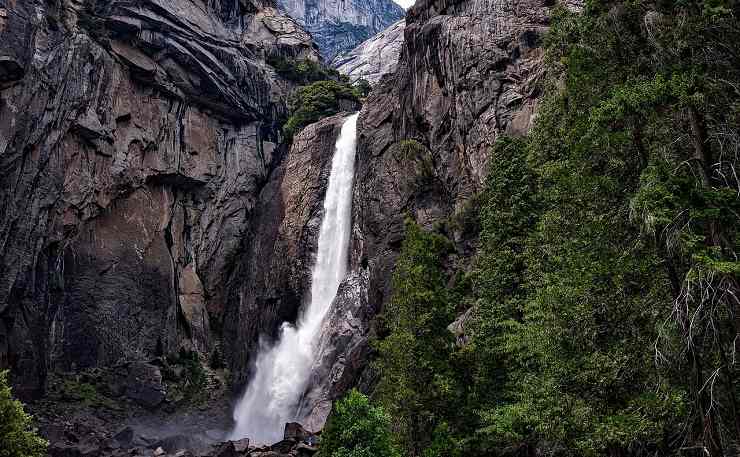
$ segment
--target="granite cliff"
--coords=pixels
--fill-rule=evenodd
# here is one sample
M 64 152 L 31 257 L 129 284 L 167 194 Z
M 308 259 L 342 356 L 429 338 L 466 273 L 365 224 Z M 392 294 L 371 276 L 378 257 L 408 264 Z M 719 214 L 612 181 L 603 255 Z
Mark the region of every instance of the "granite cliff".
M 280 130 L 291 85 L 264 62 L 270 56 L 318 60 L 310 35 L 266 2 L 201 2 L 194 0 L 126 2 L 0 1 L 0 203 L 3 215 L 0 226 L 0 367 L 11 367 L 18 394 L 28 397 L 42 393 L 49 370 L 74 370 L 154 357 L 186 347 L 207 355 L 219 346 L 229 284 L 236 282 L 233 261 L 242 254 L 260 192 L 282 154 Z
M 328 405 L 355 384 L 370 389 L 374 374 L 366 367 L 370 350 L 368 341 L 374 331 L 372 319 L 390 298 L 392 273 L 404 235 L 404 219 L 409 216 L 428 228 L 463 210 L 467 202 L 480 189 L 486 174 L 489 150 L 500 134 L 523 135 L 530 128 L 540 95 L 538 83 L 543 75 L 541 39 L 549 24 L 551 3 L 540 0 L 520 0 L 516 2 L 459 0 L 427 0 L 418 2 L 408 12 L 397 70 L 381 78 L 362 107 L 358 127 L 359 134 L 355 182 L 351 271 L 340 288 L 334 307 L 348 317 L 342 321 L 332 314 L 322 340 L 322 352 L 315 372 L 325 374 L 321 381 L 317 378 L 306 394 L 315 405 L 304 422 L 321 426 L 328 413 Z M 462 252 L 466 251 L 466 233 L 452 233 Z
M 355 48 L 334 58 L 332 65 L 341 73 L 349 76 L 353 82 L 363 79 L 367 80 L 371 85 L 377 84 L 384 75 L 395 72 L 404 40 L 405 18 L 393 24 L 385 30 L 365 41 Z
M 298 21 L 312 36 L 326 60 L 330 61 L 339 54 L 353 49 L 357 45 L 383 31 L 404 16 L 404 10 L 391 0 L 356 0 L 340 1 L 318 0 L 279 0 L 281 8 L 289 15 Z
M 93 367 L 130 366 L 146 369 L 156 381 L 156 369 L 135 364 L 186 348 L 207 358 L 215 354 L 230 368 L 237 391 L 247 381 L 250 360 L 260 336 L 274 336 L 281 321 L 294 320 L 307 290 L 331 156 L 344 114 L 308 126 L 287 146 L 280 131 L 293 85 L 266 63 L 276 59 L 320 60 L 306 26 L 326 56 L 332 57 L 397 21 L 403 12 L 391 3 L 349 4 L 350 12 L 336 6 L 299 2 L 281 4 L 296 20 L 288 18 L 267 1 L 144 0 L 139 2 L 0 0 L 0 202 L 4 216 L 0 222 L 0 367 L 10 367 L 17 392 L 26 398 L 43 395 L 50 372 L 76 372 Z M 306 423 L 317 429 L 324 423 L 332 401 L 354 386 L 373 384 L 367 365 L 372 319 L 389 299 L 390 277 L 403 235 L 403 218 L 410 214 L 426 227 L 457 212 L 482 185 L 490 146 L 501 133 L 522 134 L 529 128 L 537 103 L 541 57 L 540 38 L 548 24 L 550 3 L 540 0 L 420 0 L 392 30 L 399 56 L 396 71 L 381 78 L 360 112 L 350 273 L 342 285 L 322 336 L 315 374 L 305 396 Z M 319 16 L 333 21 L 328 28 L 316 21 Z

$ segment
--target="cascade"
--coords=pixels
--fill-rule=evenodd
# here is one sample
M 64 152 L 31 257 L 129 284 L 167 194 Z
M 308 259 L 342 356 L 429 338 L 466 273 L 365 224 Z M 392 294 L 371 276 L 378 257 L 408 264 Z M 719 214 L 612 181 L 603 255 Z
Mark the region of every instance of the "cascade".
M 347 269 L 349 240 L 351 228 L 351 209 L 356 143 L 356 128 L 358 113 L 346 118 L 337 140 L 324 202 L 324 212 L 319 235 L 316 257 L 312 275 L 310 300 L 300 315 L 295 325 L 286 322 L 281 327 L 278 341 L 274 346 L 261 345 L 250 382 L 245 393 L 236 406 L 234 413 L 235 426 L 230 439 L 250 438 L 253 442 L 272 443 L 282 439 L 283 426 L 287 422 L 299 420 L 297 416 L 300 400 L 308 382 L 322 325 Z

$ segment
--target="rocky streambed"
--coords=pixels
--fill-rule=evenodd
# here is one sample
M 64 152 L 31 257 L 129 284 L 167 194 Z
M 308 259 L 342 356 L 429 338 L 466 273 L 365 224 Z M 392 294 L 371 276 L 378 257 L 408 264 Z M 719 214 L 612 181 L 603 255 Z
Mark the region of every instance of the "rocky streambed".
M 145 362 L 124 363 L 111 368 L 87 370 L 77 374 L 57 375 L 50 379 L 48 395 L 43 399 L 30 404 L 29 408 L 35 417 L 41 433 L 49 442 L 50 457 L 189 456 L 235 457 L 240 456 L 309 456 L 317 451 L 318 435 L 306 431 L 299 423 L 285 424 L 284 439 L 277 443 L 267 444 L 251 442 L 248 438 L 236 441 L 226 440 L 232 425 L 232 395 L 227 386 L 228 371 L 193 363 L 186 352 L 175 358 L 160 358 Z

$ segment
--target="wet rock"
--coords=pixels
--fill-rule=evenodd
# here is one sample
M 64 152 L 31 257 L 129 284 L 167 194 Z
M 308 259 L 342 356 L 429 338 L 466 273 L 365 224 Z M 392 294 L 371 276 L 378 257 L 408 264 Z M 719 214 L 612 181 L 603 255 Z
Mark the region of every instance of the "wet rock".
M 217 446 L 216 450 L 210 455 L 213 457 L 238 457 L 236 449 L 234 443 L 230 441 L 228 441 Z
M 174 455 L 174 457 L 194 457 L 194 454 L 191 452 L 187 450 L 178 450 Z
M 159 367 L 145 362 L 135 362 L 130 365 L 127 383 L 126 396 L 147 408 L 153 408 L 162 403 L 166 397 L 166 388 L 162 381 L 162 376 Z
M 224 322 L 226 333 L 233 336 L 233 346 L 255 347 L 262 332 L 269 338 L 276 332 L 281 322 L 294 320 L 306 292 L 310 291 L 311 269 L 323 212 L 323 200 L 328 182 L 335 143 L 347 113 L 341 113 L 308 126 L 297 135 L 289 152 L 263 189 L 255 211 L 255 218 L 261 222 L 243 256 L 236 272 L 243 280 L 237 293 L 229 296 L 229 311 Z M 236 358 L 233 370 L 235 385 L 242 386 L 249 371 L 249 358 Z M 259 315 L 251 320 L 241 318 L 247 310 L 259 309 Z M 260 332 L 261 328 L 273 331 Z
M 130 446 L 133 442 L 135 434 L 133 429 L 130 427 L 126 427 L 118 432 L 112 438 L 117 441 L 122 447 Z
M 311 446 L 303 443 L 299 443 L 295 448 L 295 450 L 299 456 L 311 456 L 317 453 L 319 449 L 315 446 Z
M 285 439 L 281 441 L 270 446 L 270 449 L 275 452 L 282 454 L 286 454 L 290 452 L 296 445 L 295 441 L 291 439 Z
M 284 439 L 286 440 L 303 441 L 309 437 L 311 433 L 305 430 L 303 426 L 300 423 L 293 422 L 285 424 L 284 433 Z
M 369 325 L 376 311 L 368 301 L 367 291 L 369 279 L 367 270 L 361 269 L 352 273 L 340 284 L 337 295 L 323 324 L 314 365 L 306 392 L 303 397 L 300 409 L 307 412 L 301 420 L 309 429 L 316 430 L 322 429 L 331 411 L 333 401 L 340 397 L 358 381 L 367 361 Z
M 197 456 L 195 454 L 188 450 L 178 450 L 174 455 L 174 457 L 193 457 Z
M 50 457 L 99 457 L 101 450 L 99 445 L 91 443 L 86 443 L 82 444 L 78 443 L 55 443 L 49 447 L 48 452 Z
M 233 441 L 234 447 L 236 452 L 242 454 L 248 452 L 250 447 L 250 441 L 248 438 L 244 438 L 244 439 Z
M 177 435 L 169 436 L 163 439 L 157 441 L 148 447 L 153 449 L 160 448 L 164 449 L 167 454 L 172 454 L 179 450 L 185 449 L 188 450 L 199 450 L 207 448 L 207 444 L 193 435 L 187 435 L 179 434 Z

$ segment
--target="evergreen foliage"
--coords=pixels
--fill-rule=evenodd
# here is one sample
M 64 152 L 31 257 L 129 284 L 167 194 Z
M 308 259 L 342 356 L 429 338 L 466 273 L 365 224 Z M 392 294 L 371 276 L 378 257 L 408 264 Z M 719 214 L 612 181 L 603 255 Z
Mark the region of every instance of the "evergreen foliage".
M 375 392 L 380 402 L 393 418 L 395 431 L 399 434 L 399 440 L 409 454 L 420 455 L 422 448 L 428 445 L 434 429 L 441 424 L 459 397 L 459 388 L 451 358 L 455 347 L 453 335 L 445 328 L 454 320 L 455 310 L 452 304 L 452 294 L 445 286 L 447 282 L 443 266 L 444 258 L 453 248 L 449 240 L 440 234 L 426 232 L 409 219 L 400 257 L 397 263 L 393 281 L 394 295 L 384 314 L 384 320 L 390 335 L 377 343 L 380 358 L 376 368 L 382 378 Z
M 298 60 L 287 58 L 283 56 L 268 56 L 267 63 L 274 68 L 279 75 L 293 82 L 301 84 L 307 84 L 318 81 L 327 80 L 331 80 L 342 81 L 342 77 L 337 70 L 323 66 L 319 63 L 315 61 L 307 59 Z
M 372 90 L 372 87 L 369 82 L 365 79 L 362 78 L 357 81 L 354 85 L 358 91 L 359 95 L 364 98 L 368 96 Z
M 7 371 L 0 371 L 0 457 L 42 457 L 46 454 L 47 442 L 38 435 L 32 424 L 32 418 L 24 411 L 23 406 L 20 402 L 12 398 L 11 389 L 8 384 Z
M 687 447 L 713 457 L 735 454 L 740 442 L 739 381 L 735 350 L 738 336 L 738 237 L 740 202 L 736 163 L 740 145 L 740 10 L 736 1 L 591 1 L 580 14 L 557 8 L 546 43 L 549 76 L 533 132 L 525 139 L 500 138 L 491 152 L 489 174 L 483 190 L 466 213 L 467 226 L 479 228 L 480 245 L 469 270 L 457 273 L 447 260 L 452 248 L 437 234 L 426 232 L 410 222 L 394 276 L 394 296 L 382 319 L 388 323 L 388 336 L 377 343 L 379 383 L 375 396 L 391 414 L 395 429 L 409 456 L 444 455 L 680 456 Z M 462 306 L 473 308 L 467 344 L 457 348 L 447 328 Z M 468 291 L 449 287 L 455 274 L 473 286 Z
M 385 412 L 379 407 L 370 405 L 368 398 L 356 390 L 351 390 L 346 396 L 335 404 L 322 437 L 321 450 L 321 455 L 327 457 L 401 457 L 391 440 L 390 425 L 389 419 Z
M 299 88 L 292 96 L 289 104 L 290 116 L 284 126 L 283 131 L 287 139 L 291 138 L 306 126 L 321 119 L 337 113 L 341 110 L 340 104 L 342 100 L 356 102 L 360 99 L 356 90 L 346 83 L 329 80 L 315 82 Z

